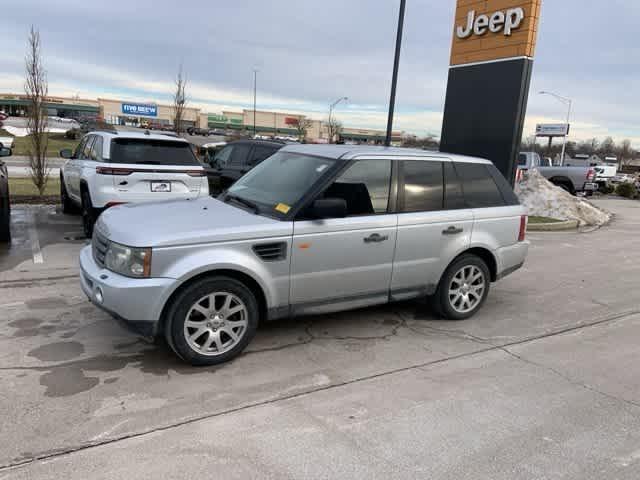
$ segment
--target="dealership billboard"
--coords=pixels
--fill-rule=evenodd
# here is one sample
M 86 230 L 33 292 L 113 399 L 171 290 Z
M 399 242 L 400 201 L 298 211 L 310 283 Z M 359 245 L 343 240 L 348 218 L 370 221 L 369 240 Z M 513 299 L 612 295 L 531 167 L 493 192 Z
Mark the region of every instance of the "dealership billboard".
M 126 115 L 157 117 L 158 111 L 157 105 L 153 104 L 124 103 L 122 103 L 122 113 Z
M 457 0 L 457 4 L 452 35 L 451 57 L 441 139 L 441 150 L 447 152 L 482 157 L 490 159 L 510 182 L 515 181 L 516 161 L 524 123 L 542 0 Z
M 537 124 L 536 129 L 536 136 L 541 137 L 563 137 L 569 135 L 570 128 L 570 124 Z

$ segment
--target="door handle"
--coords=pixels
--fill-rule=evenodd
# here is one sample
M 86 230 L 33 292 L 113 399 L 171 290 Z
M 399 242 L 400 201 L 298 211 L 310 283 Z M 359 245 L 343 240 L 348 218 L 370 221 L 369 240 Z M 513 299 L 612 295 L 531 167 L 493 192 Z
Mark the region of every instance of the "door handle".
M 451 226 L 447 229 L 442 231 L 442 234 L 445 235 L 455 235 L 459 234 L 463 232 L 463 229 L 452 226 Z
M 380 243 L 385 241 L 389 239 L 389 237 L 387 236 L 382 236 L 376 233 L 377 234 L 373 234 L 368 237 L 363 238 L 364 243 Z

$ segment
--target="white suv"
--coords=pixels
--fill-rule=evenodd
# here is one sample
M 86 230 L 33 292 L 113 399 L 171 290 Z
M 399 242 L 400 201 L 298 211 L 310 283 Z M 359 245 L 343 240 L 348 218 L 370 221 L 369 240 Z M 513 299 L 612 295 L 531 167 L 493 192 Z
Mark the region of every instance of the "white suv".
M 68 149 L 60 151 L 60 156 L 68 159 L 60 170 L 60 193 L 63 213 L 71 213 L 80 209 L 83 216 L 83 226 L 88 239 L 92 236 L 94 223 L 104 209 L 119 204 L 202 197 L 209 194 L 206 172 L 195 156 L 188 142 L 183 139 L 157 133 L 115 132 L 91 132 L 84 136 L 74 152 Z

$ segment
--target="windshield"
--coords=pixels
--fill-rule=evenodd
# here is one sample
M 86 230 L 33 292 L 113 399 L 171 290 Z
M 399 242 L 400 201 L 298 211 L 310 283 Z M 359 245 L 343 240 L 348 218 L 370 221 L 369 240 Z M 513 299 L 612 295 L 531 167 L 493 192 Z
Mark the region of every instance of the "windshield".
M 129 138 L 120 138 L 112 140 L 110 163 L 132 164 L 170 165 L 175 166 L 195 166 L 199 164 L 188 143 L 184 142 L 167 140 L 143 139 Z
M 297 204 L 308 190 L 320 179 L 329 172 L 336 160 L 286 152 L 278 152 L 255 167 L 232 186 L 228 191 L 228 196 L 241 198 L 257 205 L 264 212 L 268 214 L 287 214 L 292 207 Z

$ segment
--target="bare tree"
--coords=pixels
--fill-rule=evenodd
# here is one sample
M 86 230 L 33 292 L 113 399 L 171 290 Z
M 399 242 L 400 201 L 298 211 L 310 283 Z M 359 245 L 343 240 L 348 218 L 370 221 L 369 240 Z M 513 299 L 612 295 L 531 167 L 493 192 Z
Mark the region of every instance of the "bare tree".
M 295 124 L 299 141 L 304 143 L 306 140 L 308 132 L 312 125 L 312 121 L 305 117 L 299 117 Z
M 624 139 L 617 149 L 618 159 L 620 168 L 625 165 L 626 165 L 632 160 L 634 156 L 634 152 L 631 143 L 630 139 Z
M 186 76 L 183 71 L 183 67 L 181 63 L 175 82 L 175 88 L 172 107 L 173 113 L 173 123 L 175 132 L 179 134 L 183 131 L 184 115 L 187 102 L 186 93 L 186 89 L 187 81 Z
M 48 120 L 45 102 L 48 91 L 48 84 L 46 72 L 43 66 L 41 52 L 41 39 L 39 31 L 32 26 L 30 30 L 27 53 L 25 57 L 26 77 L 24 87 L 28 103 L 27 110 L 27 127 L 29 135 L 29 144 L 27 148 L 27 153 L 29 160 L 31 179 L 42 196 L 49 178 L 50 170 L 46 154 L 48 142 L 47 126 Z
M 343 129 L 342 123 L 334 117 L 332 117 L 327 121 L 328 137 L 329 143 L 334 143 L 338 138 Z

